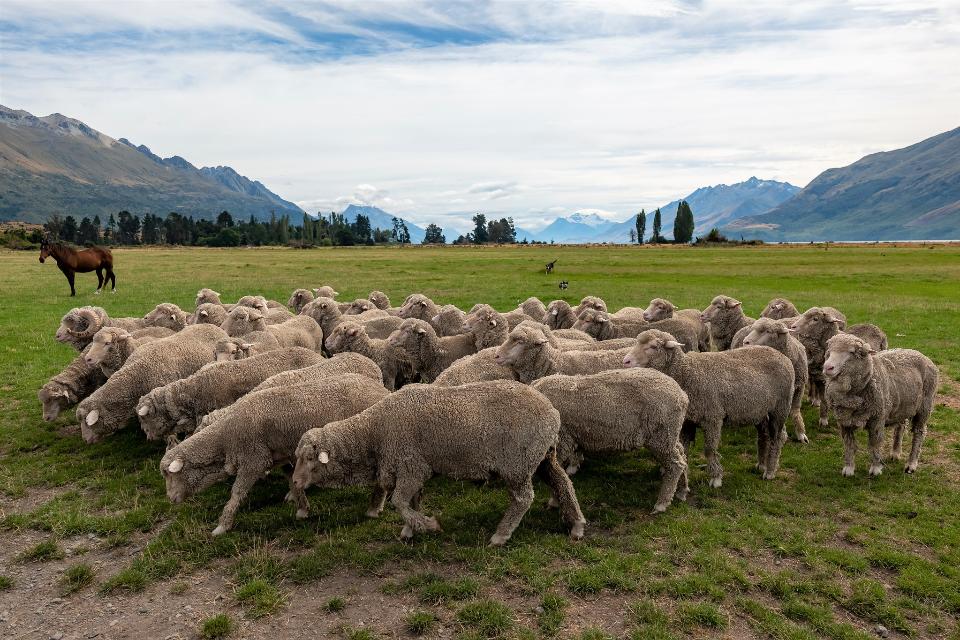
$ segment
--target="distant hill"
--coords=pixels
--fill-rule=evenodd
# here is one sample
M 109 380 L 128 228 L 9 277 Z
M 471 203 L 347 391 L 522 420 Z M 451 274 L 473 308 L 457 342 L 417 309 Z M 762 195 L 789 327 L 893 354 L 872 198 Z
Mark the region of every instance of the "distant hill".
M 350 204 L 342 212 L 348 222 L 355 222 L 357 215 L 364 215 L 370 218 L 372 227 L 388 230 L 392 230 L 393 227 L 392 220 L 395 216 L 379 208 L 372 206 Z M 425 229 L 407 220 L 403 219 L 411 236 L 411 243 L 421 243 L 425 236 Z M 455 239 L 448 236 L 446 241 L 451 242 Z M 402 218 L 402 216 L 395 217 Z
M 960 127 L 898 150 L 871 154 L 845 167 L 827 170 L 818 176 L 793 198 L 765 214 L 743 217 L 729 224 L 722 230 L 729 236 L 791 241 L 830 240 L 889 240 L 960 239 Z
M 144 145 L 138 146 L 123 138 L 116 140 L 75 119 L 58 114 L 41 117 L 0 105 L 0 220 L 15 219 L 43 223 L 53 212 L 76 217 L 99 215 L 103 218 L 124 209 L 140 214 L 151 213 L 163 216 L 172 211 L 210 219 L 225 209 L 238 218 L 254 217 L 268 219 L 272 210 L 279 214 L 303 215 L 298 206 L 277 196 L 259 182 L 248 180 L 229 167 L 196 167 L 180 156 L 161 158 Z

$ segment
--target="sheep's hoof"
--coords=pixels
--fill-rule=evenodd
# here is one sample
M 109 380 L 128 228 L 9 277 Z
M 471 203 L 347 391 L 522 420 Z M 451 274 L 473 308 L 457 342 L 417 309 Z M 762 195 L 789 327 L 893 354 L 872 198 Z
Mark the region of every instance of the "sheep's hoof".
M 99 290 L 95 290 L 94 295 L 100 295 L 101 291 L 98 289 Z
M 566 467 L 565 471 L 568 476 L 573 476 L 577 473 L 579 469 L 579 465 L 571 465 L 567 467 Z
M 882 465 L 871 465 L 868 474 L 872 477 L 878 476 L 882 474 L 883 469 Z
M 413 528 L 408 525 L 404 525 L 401 530 L 400 534 L 400 538 L 405 541 L 410 541 L 414 536 Z
M 427 517 L 425 521 L 426 530 L 432 532 L 438 532 L 443 531 L 439 523 L 435 517 Z
M 900 461 L 903 454 L 899 451 L 892 451 L 888 457 L 887 459 L 893 461 Z
M 709 478 L 708 484 L 712 488 L 720 488 L 722 485 L 722 477 Z
M 569 538 L 572 541 L 578 541 L 583 539 L 584 535 L 585 522 L 581 521 L 576 523 L 572 526 L 570 531 Z
M 378 518 L 381 514 L 382 510 L 379 508 L 369 508 L 365 513 L 366 517 L 374 519 Z
M 674 499 L 685 503 L 689 494 L 689 489 L 678 489 L 674 495 Z
M 308 517 L 309 513 L 310 512 L 306 509 L 298 509 L 296 512 L 295 517 L 300 520 L 305 519 Z
M 555 496 L 551 495 L 547 503 L 547 507 L 551 509 L 558 508 L 559 508 L 559 502 L 557 498 Z
M 219 525 L 213 530 L 211 535 L 215 537 L 218 536 L 222 535 L 227 532 L 227 530 L 223 525 Z
M 912 474 L 916 472 L 918 466 L 918 462 L 912 462 L 905 465 L 904 472 L 908 474 Z
M 293 495 L 291 491 L 288 491 L 284 497 L 284 502 L 291 502 L 293 499 Z
M 664 512 L 667 510 L 668 504 L 666 503 L 656 503 L 653 508 L 651 515 L 656 515 Z
M 801 433 L 796 435 L 796 440 L 801 443 L 805 444 L 809 443 L 809 439 L 807 435 L 805 433 Z
M 841 475 L 845 477 L 854 477 L 854 465 L 849 465 L 843 467 L 841 471 Z
M 810 404 L 814 407 L 818 407 L 821 405 L 821 401 L 818 399 L 811 399 Z
M 764 472 L 762 476 L 763 481 L 764 480 L 773 480 L 775 477 L 775 472 Z
M 820 418 L 819 421 L 819 426 L 822 427 L 827 427 L 829 424 L 829 419 L 827 418 Z
M 490 539 L 489 546 L 502 546 L 508 541 L 510 536 L 504 536 L 500 534 L 494 534 Z

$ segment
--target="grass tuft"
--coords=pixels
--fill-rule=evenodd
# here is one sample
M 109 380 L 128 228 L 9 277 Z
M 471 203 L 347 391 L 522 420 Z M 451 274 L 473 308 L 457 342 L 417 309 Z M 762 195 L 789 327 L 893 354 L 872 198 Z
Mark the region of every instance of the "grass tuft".
M 42 562 L 54 560 L 59 560 L 65 558 L 65 551 L 53 540 L 45 540 L 22 552 L 18 557 L 19 560 L 26 562 Z
M 456 614 L 456 620 L 467 630 L 473 631 L 483 638 L 496 638 L 513 627 L 514 623 L 512 612 L 502 603 L 487 599 L 482 599 L 464 605 Z
M 325 602 L 324 606 L 324 610 L 332 614 L 341 612 L 345 610 L 347 604 L 345 599 L 341 597 L 332 597 Z
M 677 615 L 678 621 L 683 628 L 702 627 L 717 629 L 725 629 L 728 623 L 728 619 L 715 604 L 706 602 L 695 603 L 685 602 L 681 602 L 677 609 Z
M 63 595 L 69 595 L 92 583 L 94 579 L 95 575 L 91 566 L 85 563 L 81 563 L 69 567 L 64 573 L 60 581 L 60 593 Z
M 200 636 L 206 640 L 217 640 L 229 636 L 233 629 L 233 621 L 227 614 L 219 614 L 203 620 L 200 631 Z
M 12 589 L 15 583 L 11 577 L 4 575 L 0 575 L 0 591 Z
M 278 588 L 264 579 L 256 578 L 245 583 L 236 589 L 235 597 L 240 604 L 244 606 L 247 616 L 254 619 L 263 617 L 276 611 L 283 605 L 283 597 Z
M 410 613 L 406 616 L 404 622 L 407 629 L 410 633 L 419 636 L 428 632 L 438 624 L 439 619 L 434 613 L 424 610 L 418 610 Z

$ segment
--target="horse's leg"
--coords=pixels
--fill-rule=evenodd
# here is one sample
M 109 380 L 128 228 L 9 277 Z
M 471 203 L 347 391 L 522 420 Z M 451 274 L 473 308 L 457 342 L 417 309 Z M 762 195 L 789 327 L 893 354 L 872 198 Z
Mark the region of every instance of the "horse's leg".
M 71 297 L 75 296 L 75 285 L 74 287 L 75 275 L 71 269 L 70 271 L 63 271 L 69 283 L 71 290 Z
M 106 270 L 107 268 L 107 277 L 112 283 L 112 288 L 111 292 L 115 294 L 116 284 L 116 278 L 111 265 L 107 265 Z
M 98 286 L 94 294 L 100 294 L 104 283 L 103 272 L 102 267 L 96 267 L 96 274 L 98 278 Z

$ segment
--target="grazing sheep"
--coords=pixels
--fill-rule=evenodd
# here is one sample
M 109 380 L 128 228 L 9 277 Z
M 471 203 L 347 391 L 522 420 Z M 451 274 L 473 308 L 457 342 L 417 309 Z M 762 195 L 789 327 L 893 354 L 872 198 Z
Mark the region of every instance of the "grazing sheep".
M 374 303 L 367 299 L 359 298 L 348 304 L 346 309 L 341 312 L 345 315 L 357 315 L 370 310 L 378 309 Z
M 303 307 L 300 314 L 312 317 L 320 326 L 325 337 L 331 335 L 336 326 L 345 319 L 336 301 L 330 298 L 319 297 Z M 390 316 L 381 310 L 377 309 L 350 316 L 348 320 L 363 323 L 369 337 L 385 339 L 403 322 L 400 318 Z
M 94 337 L 85 355 L 85 360 L 88 365 L 99 367 L 104 376 L 108 378 L 114 374 L 137 348 L 148 342 L 173 335 L 173 331 L 163 327 L 152 327 L 131 332 L 115 327 L 103 327 Z
M 786 438 L 784 423 L 790 412 L 794 381 L 793 366 L 787 357 L 769 347 L 746 347 L 726 352 L 684 353 L 679 343 L 668 333 L 657 330 L 646 330 L 638 336 L 636 345 L 622 361 L 625 367 L 647 367 L 661 371 L 677 381 L 689 398 L 685 425 L 680 437 L 687 449 L 694 439 L 697 425 L 704 429 L 704 448 L 710 487 L 721 487 L 723 473 L 718 454 L 722 425 L 753 424 L 757 427 L 758 468 L 766 479 L 774 478 L 779 465 L 781 451 Z
M 577 315 L 571 307 L 569 303 L 563 300 L 552 300 L 547 307 L 544 320 L 544 324 L 551 329 L 563 329 L 572 328 L 577 321 Z
M 405 522 L 400 535 L 407 540 L 418 532 L 440 530 L 437 520 L 418 511 L 423 484 L 433 475 L 444 475 L 459 479 L 486 480 L 495 475 L 505 483 L 512 500 L 489 543 L 495 546 L 505 544 L 534 500 L 532 477 L 539 470 L 557 498 L 572 539 L 582 538 L 585 522 L 570 480 L 556 461 L 555 453 L 561 418 L 547 399 L 529 387 L 510 381 L 494 381 L 451 387 L 416 384 L 403 388 L 355 416 L 306 432 L 297 448 L 293 485 L 302 491 L 311 485 L 326 487 L 365 485 L 375 486 L 369 515 L 376 515 L 385 496 L 392 493 L 391 501 Z
M 621 367 L 623 358 L 630 348 L 613 351 L 562 351 L 554 345 L 556 340 L 544 333 L 543 325 L 521 324 L 510 333 L 506 342 L 498 348 L 495 359 L 497 363 L 512 370 L 514 379 L 527 384 L 537 379 L 557 373 L 569 375 L 590 374 Z
M 725 351 L 731 348 L 731 343 L 735 335 L 739 330 L 752 324 L 754 319 L 744 315 L 741 302 L 728 296 L 719 295 L 714 298 L 709 306 L 701 313 L 701 321 L 709 323 L 711 336 L 714 345 L 718 351 Z
M 594 296 L 585 296 L 581 301 L 577 307 L 573 310 L 576 317 L 579 317 L 582 312 L 586 309 L 590 309 L 604 312 L 608 311 L 606 303 L 601 298 Z
M 244 337 L 255 332 L 265 332 L 274 336 L 279 346 L 284 347 L 299 346 L 318 351 L 322 346 L 323 334 L 320 327 L 313 318 L 306 315 L 291 316 L 288 320 L 279 324 L 267 324 L 266 319 L 259 310 L 238 306 L 229 313 L 227 320 L 220 326 L 232 337 Z
M 597 342 L 594 337 L 579 329 L 568 328 L 566 329 L 562 329 L 550 330 L 550 333 L 556 338 L 560 340 L 576 341 L 580 342 L 591 343 Z
M 413 370 L 402 349 L 383 339 L 371 339 L 362 324 L 348 321 L 344 321 L 338 325 L 325 340 L 325 347 L 330 354 L 350 352 L 366 356 L 379 366 L 384 386 L 391 391 L 413 379 Z
M 221 535 L 233 527 L 236 512 L 254 484 L 278 464 L 293 463 L 300 437 L 311 429 L 352 416 L 379 401 L 389 393 L 383 386 L 363 376 L 349 374 L 340 378 L 310 381 L 284 387 L 275 387 L 246 395 L 222 411 L 218 419 L 166 452 L 160 465 L 166 484 L 168 498 L 175 504 L 234 475 L 230 498 L 223 509 L 213 535 Z M 309 505 L 303 488 L 291 483 L 289 497 L 296 505 L 298 518 L 307 518 Z
M 575 328 L 580 329 L 600 341 L 604 341 L 619 338 L 635 338 L 640 332 L 650 329 L 657 329 L 671 334 L 683 347 L 684 351 L 697 351 L 700 343 L 700 336 L 697 327 L 686 318 L 677 316 L 652 323 L 633 319 L 615 319 L 605 312 L 590 309 L 586 309 L 580 314 Z
M 265 331 L 255 331 L 240 337 L 228 337 L 217 341 L 214 349 L 215 361 L 220 362 L 235 360 L 239 360 L 280 348 L 280 343 L 272 333 Z
M 430 319 L 431 325 L 435 327 L 438 335 L 442 337 L 447 337 L 457 335 L 463 333 L 464 325 L 467 315 L 461 310 L 454 305 L 447 304 L 441 307 L 437 315 Z
M 154 388 L 187 376 L 213 360 L 214 354 L 213 348 L 217 341 L 225 336 L 224 330 L 212 325 L 193 325 L 169 337 L 153 341 L 138 348 L 123 366 L 100 387 L 78 405 L 76 413 L 81 425 L 81 433 L 86 443 L 94 443 L 125 426 L 135 415 L 135 408 L 139 398 Z
M 370 358 L 356 353 L 340 353 L 311 366 L 276 374 L 267 379 L 252 390 L 251 393 L 276 386 L 284 386 L 307 380 L 341 376 L 348 374 L 356 374 L 365 376 L 375 381 L 379 384 L 383 384 L 381 370 Z
M 646 309 L 642 311 L 641 316 L 644 321 L 652 323 L 676 317 L 686 320 L 697 331 L 698 339 L 698 351 L 710 351 L 710 330 L 708 325 L 702 321 L 700 311 L 696 309 L 676 309 L 671 301 L 661 298 L 653 298 Z
M 784 298 L 773 298 L 766 306 L 759 316 L 762 318 L 768 318 L 776 320 L 780 320 L 797 317 L 800 313 L 793 303 Z
M 187 324 L 188 314 L 182 310 L 178 305 L 171 303 L 161 303 L 154 308 L 151 312 L 144 316 L 142 324 L 139 328 L 152 327 L 164 327 L 170 329 L 175 332 L 182 330 Z
M 97 332 L 104 327 L 113 326 L 131 330 L 143 328 L 143 318 L 110 318 L 104 308 L 92 306 L 71 309 L 62 319 L 56 334 L 56 340 L 74 347 L 77 351 L 81 351 L 88 346 Z
M 458 359 L 477 352 L 474 337 L 470 334 L 439 338 L 430 323 L 414 318 L 407 318 L 387 340 L 388 344 L 403 353 L 403 359 L 409 363 L 415 376 L 419 375 L 420 379 L 425 382 L 432 382 L 445 369 Z
M 798 340 L 789 334 L 789 330 L 784 322 L 765 317 L 761 317 L 753 323 L 743 341 L 743 346 L 767 346 L 775 349 L 786 356 L 791 362 L 794 372 L 794 388 L 791 406 L 791 416 L 796 432 L 796 440 L 805 443 L 809 442 L 805 429 L 805 425 L 801 410 L 801 405 L 804 392 L 809 377 L 806 350 Z
M 193 314 L 187 317 L 187 324 L 213 324 L 219 326 L 223 323 L 227 316 L 227 309 L 221 305 L 210 303 L 201 303 Z
M 560 413 L 561 423 L 557 453 L 558 461 L 567 467 L 567 474 L 575 473 L 584 453 L 589 454 L 633 450 L 646 446 L 663 469 L 663 477 L 653 513 L 664 512 L 675 496 L 681 501 L 685 500 L 688 492 L 686 455 L 679 439 L 688 403 L 687 396 L 676 382 L 668 376 L 650 369 L 620 369 L 582 376 L 552 375 L 535 381 L 531 386 L 545 396 Z
M 294 309 L 297 314 L 301 313 L 304 306 L 315 299 L 313 292 L 307 289 L 299 288 L 293 291 L 287 303 L 287 306 Z
M 916 471 L 929 417 L 932 411 L 938 383 L 938 370 L 932 361 L 920 352 L 909 349 L 896 349 L 878 352 L 865 340 L 850 334 L 841 333 L 829 339 L 823 372 L 826 377 L 825 398 L 835 413 L 844 443 L 844 464 L 841 475 L 853 477 L 855 468 L 856 441 L 855 430 L 865 428 L 868 433 L 871 456 L 870 476 L 882 474 L 882 448 L 885 426 L 895 425 L 891 458 L 900 460 L 904 422 L 910 421 L 913 435 L 910 455 L 904 470 L 908 474 Z
M 469 383 L 496 380 L 514 380 L 512 369 L 501 365 L 496 361 L 497 345 L 479 351 L 475 354 L 463 357 L 455 361 L 438 376 L 432 383 L 436 386 L 458 386 Z
M 275 350 L 242 360 L 211 363 L 189 376 L 151 390 L 139 399 L 136 410 L 142 428 L 149 440 L 175 437 L 178 432 L 193 432 L 203 416 L 215 410 L 229 405 L 271 376 L 281 372 L 311 366 L 323 360 L 322 356 L 314 351 L 300 347 L 289 347 Z
M 61 412 L 75 405 L 103 384 L 106 380 L 99 366 L 89 364 L 84 360 L 89 347 L 77 356 L 59 373 L 50 378 L 38 391 L 38 398 L 41 402 L 43 419 L 48 422 L 55 420 Z

